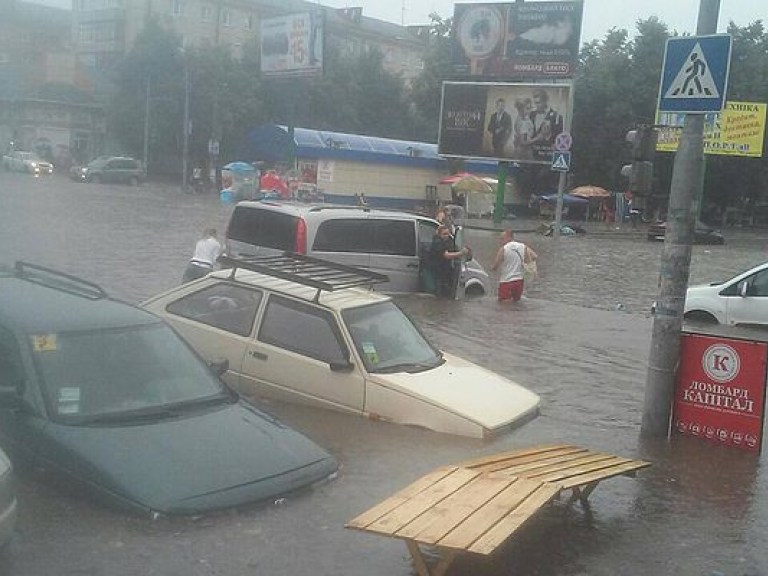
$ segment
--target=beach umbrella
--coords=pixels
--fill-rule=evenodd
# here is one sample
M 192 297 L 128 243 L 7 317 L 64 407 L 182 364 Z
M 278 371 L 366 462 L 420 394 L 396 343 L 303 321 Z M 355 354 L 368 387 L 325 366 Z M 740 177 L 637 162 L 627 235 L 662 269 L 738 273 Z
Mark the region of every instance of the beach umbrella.
M 463 172 L 442 178 L 438 183 L 450 185 L 453 190 L 458 193 L 491 193 L 495 191 L 492 186 L 480 177 L 470 173 Z
M 251 165 L 245 162 L 239 161 L 235 161 L 223 166 L 223 169 L 233 172 L 243 173 L 244 172 L 254 172 L 255 168 Z
M 578 186 L 570 191 L 570 195 L 588 199 L 603 199 L 611 197 L 611 193 L 601 187 L 592 185 L 586 185 L 582 186 Z

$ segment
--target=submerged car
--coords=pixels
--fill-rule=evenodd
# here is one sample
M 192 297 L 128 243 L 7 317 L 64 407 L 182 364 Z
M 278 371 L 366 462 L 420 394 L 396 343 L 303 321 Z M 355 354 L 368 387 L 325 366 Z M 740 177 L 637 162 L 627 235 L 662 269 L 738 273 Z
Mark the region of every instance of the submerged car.
M 389 280 L 378 287 L 383 291 L 394 293 L 410 293 L 424 290 L 424 265 L 439 223 L 434 219 L 408 212 L 370 208 L 366 206 L 346 206 L 327 204 L 308 204 L 284 201 L 244 201 L 238 203 L 232 212 L 226 230 L 226 250 L 229 257 L 276 256 L 288 251 L 371 270 L 387 276 Z M 490 293 L 491 285 L 488 274 L 475 258 L 462 263 L 458 281 L 459 292 L 471 297 L 480 296 Z
M 14 268 L 0 271 L 0 441 L 12 456 L 78 481 L 90 491 L 125 507 L 156 513 L 179 514 L 194 513 L 264 500 L 326 479 L 338 469 L 334 458 L 307 438 L 246 402 L 222 383 L 212 369 L 163 321 L 146 311 L 110 298 L 98 285 L 42 266 L 18 262 Z
M 42 159 L 36 154 L 32 152 L 22 151 L 13 151 L 3 157 L 3 164 L 6 170 L 21 172 L 27 172 L 35 175 L 46 174 L 53 174 L 54 170 L 53 164 L 47 161 Z
M 213 272 L 206 277 L 175 288 L 143 302 L 142 306 L 165 319 L 207 360 L 225 356 L 230 367 L 223 379 L 244 395 L 272 397 L 448 433 L 477 437 L 491 436 L 520 424 L 538 414 L 539 396 L 516 383 L 461 358 L 439 351 L 389 296 L 370 290 L 370 284 L 388 282 L 386 276 L 362 269 L 293 254 L 272 257 L 222 260 L 232 269 Z
M 726 281 L 691 287 L 687 290 L 684 312 L 685 320 L 733 325 L 768 325 L 768 261 L 731 278 Z
M 146 175 L 141 163 L 137 160 L 129 157 L 117 157 L 101 156 L 92 161 L 85 166 L 75 166 L 70 169 L 70 177 L 74 180 L 82 182 L 109 183 L 127 183 L 135 186 L 144 181 Z
M 723 245 L 725 242 L 723 235 L 718 231 L 703 224 L 697 221 L 694 231 L 694 243 L 702 245 Z M 650 241 L 657 241 L 664 242 L 666 231 L 666 222 L 660 222 L 658 223 L 650 224 L 647 229 L 647 239 Z

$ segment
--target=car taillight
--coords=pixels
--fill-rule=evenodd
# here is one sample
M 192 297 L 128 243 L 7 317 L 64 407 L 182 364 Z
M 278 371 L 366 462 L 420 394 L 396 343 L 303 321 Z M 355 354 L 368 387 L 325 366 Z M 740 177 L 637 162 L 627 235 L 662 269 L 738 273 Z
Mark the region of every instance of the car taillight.
M 298 254 L 306 254 L 307 233 L 307 229 L 306 222 L 301 218 L 297 218 L 294 252 Z

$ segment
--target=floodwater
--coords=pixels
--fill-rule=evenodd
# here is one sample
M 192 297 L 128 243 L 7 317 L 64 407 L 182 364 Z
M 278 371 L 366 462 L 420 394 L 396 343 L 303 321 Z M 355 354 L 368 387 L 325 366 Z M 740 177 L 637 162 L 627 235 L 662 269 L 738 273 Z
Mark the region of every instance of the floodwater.
M 449 575 L 508 576 L 622 575 L 741 576 L 768 575 L 768 516 L 766 459 L 675 436 L 670 442 L 640 440 L 639 429 L 652 321 L 647 311 L 655 296 L 661 245 L 645 241 L 644 236 L 607 232 L 558 241 L 532 234 L 519 235 L 540 254 L 539 277 L 520 304 L 501 306 L 492 297 L 463 302 L 445 302 L 422 296 L 397 298 L 436 344 L 517 381 L 542 395 L 541 416 L 493 442 L 474 440 L 274 402 L 266 408 L 328 449 L 342 464 L 336 480 L 277 502 L 191 518 L 145 519 L 118 512 L 36 470 L 19 470 L 20 521 L 18 533 L 8 550 L 0 554 L 0 574 L 10 576 L 239 575 L 333 576 L 340 575 L 404 576 L 416 573 L 403 542 L 343 529 L 347 521 L 435 467 L 484 454 L 545 443 L 569 443 L 654 462 L 636 477 L 605 480 L 592 495 L 589 507 L 557 505 L 547 508 L 492 558 L 465 557 L 455 563 Z M 223 230 L 229 210 L 211 196 L 184 195 L 175 187 L 146 184 L 141 187 L 81 185 L 60 177 L 34 179 L 26 175 L 0 173 L 0 263 L 23 259 L 73 273 L 99 283 L 113 295 L 134 303 L 177 284 L 201 229 L 213 225 Z M 756 233 L 728 234 L 726 247 L 695 247 L 691 274 L 693 282 L 719 280 L 766 259 L 766 240 Z M 469 231 L 468 238 L 479 260 L 488 267 L 496 246 L 496 232 Z

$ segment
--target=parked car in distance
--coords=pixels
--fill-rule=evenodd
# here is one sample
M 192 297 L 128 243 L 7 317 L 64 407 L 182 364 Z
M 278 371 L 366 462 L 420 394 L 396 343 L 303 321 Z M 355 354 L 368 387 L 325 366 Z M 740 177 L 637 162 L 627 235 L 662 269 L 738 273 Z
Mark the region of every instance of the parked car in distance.
M 694 233 L 694 243 L 704 245 L 723 245 L 725 242 L 723 235 L 718 231 L 707 226 L 699 222 L 696 225 Z M 663 242 L 665 238 L 666 228 L 666 221 L 649 225 L 647 229 L 647 239 L 650 241 L 659 241 Z
M 0 549 L 8 544 L 14 532 L 17 516 L 17 501 L 14 488 L 14 482 L 12 466 L 10 461 L 6 454 L 0 448 Z
M 226 253 L 233 258 L 277 255 L 287 251 L 372 270 L 388 276 L 389 280 L 379 288 L 386 292 L 419 292 L 422 288 L 423 262 L 429 250 L 438 225 L 436 220 L 413 213 L 364 207 L 321 204 L 306 204 L 267 200 L 238 202 L 231 214 L 226 233 Z M 490 292 L 490 284 L 488 274 L 476 259 L 463 263 L 459 284 L 464 293 L 470 296 L 481 296 Z
M 3 157 L 3 166 L 6 170 L 20 172 L 27 172 L 35 175 L 48 174 L 53 174 L 54 170 L 53 164 L 47 161 L 42 159 L 36 154 L 32 152 L 20 151 L 12 151 Z
M 217 377 L 227 368 L 223 363 L 206 365 L 172 328 L 149 312 L 113 299 L 94 283 L 43 267 L 17 261 L 15 268 L 0 270 L 0 440 L 12 458 L 18 458 L 77 481 L 92 494 L 124 507 L 150 513 L 189 514 L 265 500 L 327 479 L 337 471 L 337 461 L 315 443 L 244 401 Z
M 245 396 L 265 396 L 443 432 L 480 438 L 495 435 L 533 418 L 538 412 L 539 396 L 518 384 L 461 358 L 439 351 L 389 296 L 370 290 L 371 283 L 387 281 L 387 277 L 366 270 L 299 255 L 241 259 L 224 258 L 223 264 L 232 267 L 169 290 L 142 303 L 143 307 L 167 320 L 206 360 L 225 356 L 229 369 L 223 379 Z
M 707 285 L 691 286 L 687 291 L 684 312 L 685 320 L 733 325 L 768 325 L 768 261 L 735 276 L 724 282 L 717 282 Z
M 110 183 L 125 183 L 133 185 L 137 185 L 145 180 L 145 173 L 140 161 L 129 157 L 116 157 L 102 156 L 83 166 L 73 166 L 70 170 L 70 177 L 74 180 L 83 182 Z

